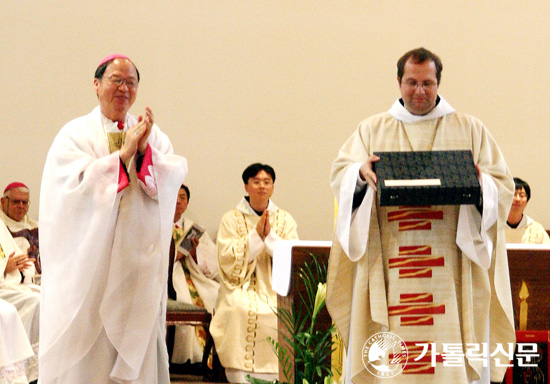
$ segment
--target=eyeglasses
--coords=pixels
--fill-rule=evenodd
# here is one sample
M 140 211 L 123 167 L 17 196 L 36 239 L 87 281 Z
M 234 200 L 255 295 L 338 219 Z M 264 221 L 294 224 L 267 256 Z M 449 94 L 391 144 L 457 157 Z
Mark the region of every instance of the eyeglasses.
M 268 187 L 272 185 L 273 185 L 273 181 L 270 179 L 256 179 L 254 178 L 250 180 L 250 184 L 257 187 L 261 185 Z
M 404 82 L 407 87 L 416 89 L 421 88 L 424 90 L 430 90 L 438 85 L 436 84 L 438 83 L 431 81 L 425 81 L 421 83 L 416 82 L 415 80 L 410 79 Z
M 107 78 L 107 79 L 111 85 L 116 86 L 117 88 L 121 87 L 126 82 L 126 86 L 130 89 L 136 89 L 138 85 L 138 81 L 136 79 L 128 78 L 127 79 L 116 76 L 111 76 Z
M 31 203 L 29 202 L 31 201 L 27 200 L 11 199 L 8 197 L 5 198 L 10 201 L 13 205 L 20 205 L 27 206 Z
M 524 192 L 515 192 L 514 195 L 515 198 L 519 198 L 522 199 L 527 197 L 526 193 Z

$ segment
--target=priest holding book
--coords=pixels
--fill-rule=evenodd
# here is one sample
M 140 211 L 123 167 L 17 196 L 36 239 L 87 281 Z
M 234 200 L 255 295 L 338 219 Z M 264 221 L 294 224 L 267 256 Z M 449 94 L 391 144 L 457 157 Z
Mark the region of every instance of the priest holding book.
M 341 148 L 332 166 L 331 184 L 338 202 L 337 226 L 330 257 L 327 287 L 327 307 L 346 344 L 347 360 L 345 376 L 347 383 L 377 383 L 381 376 L 387 384 L 453 383 L 457 384 L 501 382 L 512 354 L 515 338 L 504 229 L 514 190 L 512 177 L 499 147 L 481 121 L 469 115 L 457 112 L 438 92 L 443 66 L 438 56 L 422 47 L 408 52 L 397 62 L 397 79 L 401 96 L 387 112 L 375 115 L 362 121 Z M 423 203 L 391 206 L 381 204 L 376 192 L 381 186 L 373 165 L 381 159 L 374 153 L 471 150 L 481 187 L 481 199 L 473 203 L 459 205 Z M 397 337 L 408 347 L 408 364 L 394 364 L 388 359 L 370 361 L 365 349 L 372 337 Z M 464 357 L 462 363 L 452 367 L 441 357 L 450 344 Z M 477 346 L 480 357 L 474 357 L 469 349 Z

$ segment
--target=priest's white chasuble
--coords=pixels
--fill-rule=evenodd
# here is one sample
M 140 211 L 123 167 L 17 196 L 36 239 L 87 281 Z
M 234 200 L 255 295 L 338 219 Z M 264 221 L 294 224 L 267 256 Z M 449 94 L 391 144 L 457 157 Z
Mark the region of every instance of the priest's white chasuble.
M 442 97 L 437 107 L 425 117 L 412 116 L 398 101 L 389 111 L 364 120 L 343 146 L 333 164 L 331 183 L 339 203 L 338 224 L 329 263 L 327 307 L 345 341 L 348 360 L 346 383 L 445 383 L 462 384 L 480 382 L 498 381 L 502 380 L 509 358 L 498 352 L 497 343 L 506 349 L 515 342 L 511 296 L 504 236 L 504 226 L 514 189 L 512 178 L 501 152 L 488 131 L 479 120 L 468 115 L 456 113 Z M 367 187 L 367 193 L 357 208 L 352 207 L 353 196 L 358 189 L 359 168 L 374 152 L 401 151 L 462 150 L 472 150 L 475 163 L 480 167 L 483 196 L 482 215 L 475 206 L 380 206 L 375 193 Z M 370 337 L 381 331 L 394 333 L 404 341 L 408 348 L 408 362 L 397 375 L 391 378 L 380 378 L 367 370 L 362 348 Z M 490 367 L 483 367 L 484 362 L 474 356 L 465 356 L 468 344 L 482 349 L 485 343 L 490 353 L 497 352 L 490 360 Z M 455 348 L 462 357 L 451 356 L 444 351 Z

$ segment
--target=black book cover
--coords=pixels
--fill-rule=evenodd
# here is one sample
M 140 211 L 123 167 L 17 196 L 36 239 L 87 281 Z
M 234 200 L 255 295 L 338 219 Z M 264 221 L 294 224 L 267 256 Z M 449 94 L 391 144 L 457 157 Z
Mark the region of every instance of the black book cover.
M 481 196 L 481 189 L 471 150 L 454 150 L 450 151 L 374 152 L 381 159 L 373 165 L 378 178 L 378 196 L 381 206 L 414 205 L 448 205 L 479 204 Z

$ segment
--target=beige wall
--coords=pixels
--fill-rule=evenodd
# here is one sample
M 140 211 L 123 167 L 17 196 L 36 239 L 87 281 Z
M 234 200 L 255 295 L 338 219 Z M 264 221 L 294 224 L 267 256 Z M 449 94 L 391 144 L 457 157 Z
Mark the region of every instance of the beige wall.
M 143 76 L 133 114 L 141 114 L 146 104 L 152 107 L 158 124 L 170 137 L 176 152 L 188 158 L 190 172 L 187 181 L 192 193 L 188 215 L 206 226 L 214 236 L 221 215 L 234 206 L 244 192 L 240 176 L 245 166 L 256 161 L 268 162 L 278 171 L 274 201 L 295 215 L 302 239 L 330 239 L 333 225 L 333 198 L 328 182 L 331 163 L 341 145 L 362 118 L 388 109 L 398 95 L 395 62 L 407 49 L 424 46 L 441 55 L 444 68 L 440 92 L 457 109 L 481 117 L 501 146 L 513 174 L 523 176 L 532 185 L 533 197 L 526 210 L 550 229 L 549 174 L 547 99 L 549 86 L 550 4 L 547 0 L 499 2 L 453 0 L 316 2 L 310 1 L 119 1 L 57 2 L 4 0 L 0 1 L 0 131 L 2 139 L 0 187 L 16 179 L 27 183 L 32 191 L 31 214 L 37 217 L 42 166 L 52 140 L 64 123 L 91 110 L 97 104 L 92 85 L 94 69 L 101 58 L 116 51 L 131 55 Z

